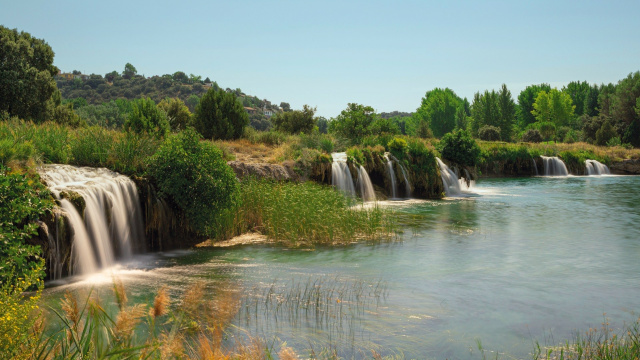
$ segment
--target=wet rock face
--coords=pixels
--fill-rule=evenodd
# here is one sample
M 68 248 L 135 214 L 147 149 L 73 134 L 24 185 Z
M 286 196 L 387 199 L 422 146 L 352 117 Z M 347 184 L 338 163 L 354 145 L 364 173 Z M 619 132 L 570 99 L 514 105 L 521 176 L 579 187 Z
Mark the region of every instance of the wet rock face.
M 609 167 L 612 174 L 618 174 L 625 175 L 623 174 L 632 175 L 640 175 L 640 159 L 630 159 L 614 163 Z
M 298 177 L 294 170 L 289 167 L 277 164 L 259 163 L 245 163 L 238 161 L 229 161 L 227 164 L 233 169 L 239 179 L 249 176 L 254 176 L 257 178 L 262 178 L 273 179 L 279 181 L 285 181 L 287 180 L 296 181 Z

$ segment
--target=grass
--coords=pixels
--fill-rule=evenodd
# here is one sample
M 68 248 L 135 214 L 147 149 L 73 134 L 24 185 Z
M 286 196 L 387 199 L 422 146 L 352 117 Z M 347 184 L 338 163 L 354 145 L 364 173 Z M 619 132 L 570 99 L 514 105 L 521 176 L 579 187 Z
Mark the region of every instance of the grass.
M 640 358 L 640 319 L 629 325 L 625 326 L 618 331 L 614 331 L 605 316 L 605 318 L 600 329 L 592 328 L 583 333 L 576 334 L 573 339 L 567 341 L 561 345 L 543 348 L 537 343 L 532 357 L 536 360 L 542 359 L 567 360 L 591 359 L 596 360 L 636 360 Z
M 278 183 L 264 180 L 246 179 L 241 186 L 241 204 L 237 216 L 237 223 L 245 225 L 247 230 L 258 231 L 276 241 L 289 243 L 296 246 L 322 244 L 343 244 L 361 240 L 376 240 L 393 238 L 395 227 L 391 216 L 387 216 L 387 211 L 380 208 L 363 209 L 356 207 L 340 193 L 329 187 L 309 182 L 303 183 Z

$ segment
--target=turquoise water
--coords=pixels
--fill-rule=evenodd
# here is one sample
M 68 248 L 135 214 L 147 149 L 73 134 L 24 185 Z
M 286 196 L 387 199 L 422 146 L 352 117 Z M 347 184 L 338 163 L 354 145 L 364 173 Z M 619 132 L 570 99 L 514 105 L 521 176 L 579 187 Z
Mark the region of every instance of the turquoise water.
M 250 246 L 222 249 L 209 249 L 142 256 L 114 271 L 124 282 L 134 301 L 147 301 L 161 285 L 169 285 L 176 294 L 197 279 L 207 280 L 209 292 L 217 292 L 217 286 L 233 284 L 243 290 L 243 306 L 234 322 L 237 327 L 264 338 L 277 350 L 283 340 L 301 352 L 334 349 L 341 356 L 358 358 L 374 349 L 383 354 L 404 354 L 406 358 L 480 358 L 477 341 L 488 351 L 487 357 L 528 358 L 536 340 L 543 346 L 557 344 L 590 327 L 600 327 L 605 318 L 615 327 L 637 319 L 640 306 L 640 177 L 587 177 L 500 179 L 481 180 L 468 197 L 435 201 L 401 201 L 384 204 L 394 209 L 403 232 L 396 241 L 378 244 L 359 244 L 346 247 L 290 250 L 272 246 Z M 110 274 L 100 274 L 88 279 L 48 289 L 45 296 L 54 300 L 66 289 L 84 291 L 89 287 L 106 294 L 111 285 Z

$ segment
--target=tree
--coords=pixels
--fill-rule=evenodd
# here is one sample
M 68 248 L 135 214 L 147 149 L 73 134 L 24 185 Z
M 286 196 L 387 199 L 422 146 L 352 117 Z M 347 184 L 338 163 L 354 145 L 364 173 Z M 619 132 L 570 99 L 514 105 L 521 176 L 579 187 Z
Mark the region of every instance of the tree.
M 113 82 L 119 75 L 116 70 L 115 72 L 115 70 L 109 73 L 105 74 L 105 79 L 109 82 Z
M 284 111 L 286 112 L 291 111 L 290 104 L 285 102 L 281 102 L 280 105 L 280 106 L 283 110 Z
M 125 122 L 124 126 L 125 130 L 137 133 L 144 133 L 153 134 L 157 136 L 163 136 L 169 131 L 170 126 L 164 111 L 157 107 L 154 101 L 148 98 L 142 98 L 131 101 L 131 110 Z
M 179 99 L 175 98 L 166 98 L 158 104 L 158 107 L 163 110 L 167 114 L 167 118 L 169 122 L 172 131 L 178 131 L 186 129 L 191 117 L 191 113 L 183 101 Z
M 585 114 L 589 116 L 597 116 L 599 112 L 598 109 L 598 105 L 599 87 L 596 85 L 591 85 L 585 97 L 584 101 L 582 114 Z M 577 109 L 581 104 L 575 104 Z
M 137 75 L 137 70 L 131 63 L 127 63 L 124 68 L 124 70 L 122 74 L 122 77 L 126 79 L 130 79 Z
M 498 127 L 493 126 L 489 125 L 484 125 L 486 126 L 481 127 L 478 132 L 478 136 L 481 140 L 490 141 L 500 141 L 501 139 L 501 129 Z
M 0 112 L 6 112 L 11 116 L 17 116 L 21 118 L 38 122 L 45 121 L 51 114 L 55 106 L 59 105 L 59 95 L 54 77 L 58 73 L 58 69 L 53 65 L 54 52 L 44 40 L 33 38 L 29 33 L 12 30 L 0 25 Z
M 441 137 L 445 134 L 452 131 L 456 126 L 455 117 L 456 111 L 458 107 L 463 106 L 463 101 L 451 89 L 447 88 L 444 89 L 436 88 L 427 92 L 422 100 L 421 106 L 417 109 L 415 118 L 416 122 L 423 120 L 428 123 L 433 132 L 434 136 Z
M 320 133 L 325 134 L 328 132 L 329 122 L 325 117 L 317 117 L 316 120 L 316 124 Z
M 635 121 L 640 121 L 640 115 L 638 112 L 640 101 L 640 72 L 636 72 L 629 75 L 618 83 L 616 90 L 611 103 L 611 112 L 612 118 L 616 120 L 616 126 L 623 132 Z
M 498 94 L 494 91 L 485 90 L 484 94 L 475 93 L 471 109 L 473 120 L 471 124 L 471 134 L 477 136 L 479 132 L 479 129 L 485 126 L 491 126 L 500 127 L 500 110 L 498 100 Z
M 606 120 L 603 124 L 601 128 L 596 132 L 596 144 L 601 146 L 605 146 L 609 140 L 617 136 L 617 133 L 612 125 L 610 121 Z
M 190 74 L 189 77 L 189 82 L 193 84 L 201 84 L 202 82 L 202 76 L 198 75 Z
M 294 134 L 301 133 L 310 133 L 315 126 L 315 120 L 314 115 L 317 108 L 312 108 L 308 105 L 304 105 L 302 110 L 295 110 L 276 114 L 271 120 L 276 130 Z
M 370 125 L 369 129 L 371 134 L 376 135 L 380 135 L 387 134 L 396 135 L 401 133 L 400 129 L 396 123 L 393 119 L 386 119 L 378 118 Z
M 544 121 L 537 124 L 540 132 L 542 136 L 545 141 L 550 141 L 553 137 L 556 131 L 556 125 L 552 122 L 548 121 Z
M 186 104 L 190 111 L 194 112 L 196 108 L 200 101 L 200 97 L 194 94 L 191 94 L 187 99 L 185 104 Z
M 437 147 L 443 158 L 450 160 L 461 165 L 471 166 L 475 166 L 479 160 L 481 151 L 475 140 L 471 137 L 469 133 L 464 130 L 458 130 L 444 135 Z
M 377 117 L 373 108 L 369 106 L 353 103 L 349 103 L 346 109 L 344 110 L 335 118 L 329 123 L 329 131 L 338 135 L 342 136 L 355 142 L 359 142 L 364 136 L 368 135 L 370 131 L 369 127 Z
M 567 94 L 571 97 L 572 101 L 575 106 L 575 114 L 578 116 L 583 115 L 585 107 L 584 105 L 591 87 L 588 82 L 584 81 L 583 82 L 579 81 L 578 82 L 572 81 L 567 86 L 563 87 L 562 92 Z
M 196 108 L 194 119 L 194 126 L 201 135 L 207 139 L 237 139 L 242 135 L 244 127 L 249 124 L 249 117 L 242 104 L 233 93 L 227 92 L 223 90 L 215 90 L 211 88 L 204 94 Z
M 503 141 L 511 141 L 512 130 L 515 120 L 516 107 L 510 91 L 507 88 L 506 84 L 503 84 L 498 94 L 498 102 L 499 114 L 497 127 L 500 128 L 500 136 Z
M 518 96 L 518 111 L 516 115 L 518 125 L 521 129 L 525 129 L 528 125 L 532 124 L 537 120 L 532 113 L 533 109 L 534 111 L 533 105 L 540 91 L 550 91 L 551 89 L 550 85 L 544 83 L 537 85 L 531 85 L 524 89 Z
M 574 127 L 574 112 L 575 106 L 569 95 L 561 92 L 554 88 L 548 92 L 544 91 L 539 92 L 533 107 L 535 108 L 532 112 L 538 122 L 552 122 L 556 127 L 565 126 Z
M 529 130 L 525 131 L 522 137 L 522 141 L 527 142 L 538 143 L 542 142 L 543 139 L 541 134 L 539 130 L 537 129 L 527 129 Z
M 184 84 L 188 83 L 189 79 L 187 75 L 184 72 L 180 71 L 176 71 L 172 76 L 173 80 Z

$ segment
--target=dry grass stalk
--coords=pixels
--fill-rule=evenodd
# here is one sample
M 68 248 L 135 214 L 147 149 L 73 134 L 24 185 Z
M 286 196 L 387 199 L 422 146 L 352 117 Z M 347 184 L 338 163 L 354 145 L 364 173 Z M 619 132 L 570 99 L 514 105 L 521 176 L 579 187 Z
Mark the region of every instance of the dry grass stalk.
M 187 289 L 183 295 L 182 303 L 181 308 L 190 318 L 196 318 L 198 310 L 202 302 L 204 295 L 204 282 L 199 281 Z
M 122 311 L 125 307 L 128 300 L 124 288 L 123 284 L 121 280 L 117 278 L 113 279 L 114 292 L 119 308 Z
M 154 300 L 153 306 L 150 310 L 150 315 L 154 318 L 167 314 L 167 310 L 170 300 L 166 286 L 163 286 L 158 292 Z
M 183 337 L 179 334 L 174 335 L 170 335 L 166 333 L 160 334 L 159 340 L 161 345 L 160 350 L 161 359 L 169 359 L 184 358 L 184 352 Z
M 121 311 L 118 315 L 116 321 L 116 325 L 114 331 L 117 341 L 123 341 L 129 339 L 133 333 L 136 326 L 140 323 L 141 319 L 146 313 L 146 304 L 138 304 Z
M 72 328 L 76 333 L 81 331 L 80 318 L 80 313 L 76 297 L 71 292 L 67 291 L 64 296 L 64 298 L 61 302 L 63 311 L 66 317 L 72 325 Z M 71 337 L 71 333 L 68 333 L 69 337 Z
M 291 347 L 283 346 L 279 352 L 278 353 L 279 358 L 282 360 L 298 360 L 299 358 L 297 354 L 295 352 Z

